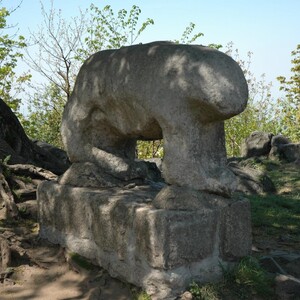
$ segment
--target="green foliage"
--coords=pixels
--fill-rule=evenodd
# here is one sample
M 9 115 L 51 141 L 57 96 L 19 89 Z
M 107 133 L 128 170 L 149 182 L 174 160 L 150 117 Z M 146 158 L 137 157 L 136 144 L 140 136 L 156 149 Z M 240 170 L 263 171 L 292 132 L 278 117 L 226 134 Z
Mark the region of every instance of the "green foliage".
M 244 112 L 230 119 L 225 121 L 226 145 L 228 156 L 239 156 L 240 152 L 240 147 L 243 140 L 255 131 L 262 131 L 271 132 L 275 134 L 278 132 L 277 123 L 273 120 L 277 117 L 274 114 L 274 103 L 270 93 L 271 83 L 267 84 L 265 81 L 265 77 L 264 73 L 258 81 L 250 69 L 251 65 L 252 53 L 248 52 L 246 60 L 241 59 L 238 50 L 233 48 L 233 44 L 229 43 L 226 53 L 235 59 L 243 71 L 248 84 L 249 92 L 248 105 Z
M 40 140 L 61 148 L 63 147 L 60 132 L 61 120 L 64 107 L 66 101 L 66 97 L 63 92 L 58 86 L 54 84 L 50 84 L 42 94 L 36 93 L 33 99 L 30 103 L 29 108 L 29 115 L 23 121 L 23 126 L 28 136 L 34 139 Z
M 11 157 L 11 155 L 6 156 L 2 161 L 0 158 L 0 163 L 5 165 L 8 164 L 9 161 Z
M 143 159 L 155 158 L 159 158 L 163 157 L 164 152 L 163 151 L 163 140 L 145 141 L 141 141 L 141 140 L 137 142 L 137 154 L 138 158 Z
M 11 175 L 11 171 L 7 166 L 8 163 L 11 157 L 11 155 L 9 155 L 4 158 L 5 159 L 0 159 L 0 173 L 4 173 L 3 174 L 5 178 L 9 178 Z
M 216 300 L 220 299 L 218 296 L 218 292 L 216 286 L 213 284 L 198 285 L 196 282 L 193 282 L 190 286 L 189 290 L 192 295 L 193 295 L 193 299 L 200 300 Z
M 181 36 L 179 40 L 174 40 L 175 43 L 188 44 L 190 44 L 194 42 L 199 38 L 203 36 L 204 36 L 204 34 L 200 32 L 194 33 L 195 27 L 196 26 L 195 24 L 191 22 L 185 29 Z
M 14 112 L 18 112 L 20 107 L 21 99 L 17 98 L 18 93 L 23 90 L 22 84 L 30 79 L 31 75 L 29 74 L 24 74 L 18 77 L 15 73 L 15 69 L 17 65 L 19 59 L 23 57 L 21 50 L 27 46 L 23 36 L 14 37 L 16 36 L 10 36 L 4 32 L 8 29 L 7 23 L 7 19 L 11 13 L 6 8 L 2 7 L 0 10 L 0 97 L 12 108 Z M 2 0 L 1 0 L 0 5 L 2 4 Z
M 299 218 L 300 210 L 300 197 L 294 197 L 283 195 L 269 195 L 264 197 L 252 196 L 248 196 L 251 202 L 251 206 L 252 218 L 253 225 L 259 231 L 263 230 L 270 235 L 279 235 L 285 233 L 293 236 L 300 241 L 300 222 Z
M 264 234 L 273 235 L 277 237 L 281 235 L 288 235 L 292 238 L 300 242 L 300 173 L 297 165 L 277 165 L 268 161 L 262 161 L 261 166 L 262 170 L 267 170 L 269 176 L 273 182 L 278 193 L 273 195 L 259 196 L 255 195 L 247 196 L 251 202 L 251 209 L 253 228 L 254 232 L 261 236 Z
M 133 44 L 149 25 L 153 25 L 154 23 L 153 19 L 148 18 L 139 26 L 139 21 L 141 10 L 137 5 L 133 5 L 128 13 L 127 9 L 122 9 L 115 13 L 110 5 L 106 5 L 102 10 L 93 4 L 90 7 L 91 17 L 91 21 L 87 28 L 88 35 L 84 38 L 85 47 L 78 50 L 78 54 L 77 59 L 81 60 L 85 60 L 87 57 L 96 52 L 105 49 L 116 49 L 124 46 Z
M 285 93 L 285 97 L 278 100 L 278 105 L 280 109 L 281 113 L 280 118 L 280 132 L 290 138 L 296 142 L 300 140 L 300 44 L 298 44 L 295 50 L 291 52 L 292 58 L 291 62 L 293 67 L 291 69 L 292 75 L 289 80 L 285 76 L 280 76 L 277 78 L 281 85 L 279 89 Z
M 195 299 L 200 300 L 236 299 L 253 299 L 253 295 L 257 295 L 265 299 L 272 299 L 274 296 L 274 292 L 271 287 L 273 281 L 260 266 L 257 260 L 252 257 L 245 257 L 232 269 L 221 267 L 223 271 L 223 279 L 220 283 L 212 284 L 212 283 L 200 285 L 195 282 L 191 284 L 190 291 Z
M 48 13 L 42 5 L 42 14 L 44 18 L 44 25 L 42 25 L 39 32 L 32 34 L 32 41 L 39 46 L 39 60 L 27 53 L 30 64 L 34 69 L 47 79 L 48 85 L 37 89 L 37 91 L 29 101 L 29 115 L 22 122 L 27 134 L 32 138 L 44 141 L 62 148 L 60 133 L 60 127 L 63 109 L 67 99 L 71 94 L 77 73 L 79 69 L 79 64 L 91 54 L 104 49 L 119 48 L 125 45 L 132 44 L 142 33 L 148 26 L 154 23 L 152 19 L 148 19 L 140 25 L 138 21 L 141 13 L 140 7 L 133 5 L 130 11 L 122 9 L 115 13 L 110 6 L 105 6 L 102 10 L 92 4 L 90 8 L 90 24 L 87 25 L 86 16 L 81 15 L 79 19 L 75 19 L 69 23 L 64 20 L 60 11 L 58 14 L 52 7 Z M 85 45 L 82 49 L 79 45 Z
M 85 258 L 76 253 L 72 253 L 74 252 L 70 253 L 69 254 L 70 259 L 74 262 L 80 267 L 83 269 L 88 270 L 88 271 L 94 269 L 95 267 L 94 265 Z
M 132 294 L 133 300 L 151 300 L 151 298 L 146 292 L 142 291 L 143 292 L 132 292 Z

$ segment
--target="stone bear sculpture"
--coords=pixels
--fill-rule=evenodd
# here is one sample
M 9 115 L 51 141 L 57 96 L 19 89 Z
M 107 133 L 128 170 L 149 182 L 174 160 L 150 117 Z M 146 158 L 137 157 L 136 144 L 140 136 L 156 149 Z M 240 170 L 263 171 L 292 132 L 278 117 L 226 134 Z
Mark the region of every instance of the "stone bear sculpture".
M 243 111 L 247 105 L 248 91 L 247 84 L 242 71 L 237 63 L 224 53 L 204 46 L 175 44 L 170 42 L 154 42 L 147 44 L 141 44 L 118 49 L 101 51 L 88 58 L 80 69 L 73 92 L 65 107 L 62 124 L 62 136 L 70 161 L 80 163 L 89 162 L 95 164 L 104 171 L 126 180 L 139 176 L 145 176 L 143 166 L 135 161 L 135 148 L 137 140 L 147 140 L 164 139 L 163 176 L 168 184 L 187 187 L 197 190 L 228 196 L 235 187 L 235 177 L 226 166 L 226 157 L 223 121 Z

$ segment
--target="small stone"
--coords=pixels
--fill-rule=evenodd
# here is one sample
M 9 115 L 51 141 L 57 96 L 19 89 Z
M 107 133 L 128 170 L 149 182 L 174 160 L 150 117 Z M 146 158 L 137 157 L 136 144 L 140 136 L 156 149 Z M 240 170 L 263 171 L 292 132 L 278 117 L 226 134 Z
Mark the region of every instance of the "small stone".
M 180 300 L 192 300 L 193 298 L 192 294 L 189 292 L 188 291 L 184 292 L 180 297 Z
M 276 289 L 276 294 L 278 295 L 279 299 L 297 299 L 300 295 L 300 280 L 293 277 L 294 276 L 283 275 L 279 275 L 275 277 Z

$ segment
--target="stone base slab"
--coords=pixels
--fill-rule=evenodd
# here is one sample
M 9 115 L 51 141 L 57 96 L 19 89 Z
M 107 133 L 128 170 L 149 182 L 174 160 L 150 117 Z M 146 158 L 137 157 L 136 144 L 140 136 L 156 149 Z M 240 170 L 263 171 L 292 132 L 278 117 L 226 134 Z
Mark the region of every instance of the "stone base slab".
M 251 233 L 250 206 L 248 201 L 243 199 L 232 200 L 212 195 L 207 196 L 197 210 L 175 210 L 156 208 L 151 204 L 162 187 L 156 186 L 137 186 L 129 189 L 123 188 L 98 189 L 74 187 L 53 182 L 43 182 L 38 189 L 38 208 L 40 227 L 40 236 L 52 242 L 60 244 L 68 249 L 92 260 L 97 264 L 108 270 L 111 276 L 116 277 L 144 288 L 148 294 L 152 295 L 152 299 L 173 299 L 185 289 L 192 280 L 204 282 L 217 280 L 221 274 L 220 263 L 225 266 L 250 253 L 251 249 Z M 184 203 L 184 192 L 180 196 Z

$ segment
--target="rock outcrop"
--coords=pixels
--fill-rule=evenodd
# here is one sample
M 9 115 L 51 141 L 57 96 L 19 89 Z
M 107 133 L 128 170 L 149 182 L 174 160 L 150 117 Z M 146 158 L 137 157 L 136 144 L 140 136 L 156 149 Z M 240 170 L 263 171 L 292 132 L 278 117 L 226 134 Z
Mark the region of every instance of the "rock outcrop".
M 280 135 L 275 135 L 275 136 L 271 133 L 264 132 L 260 132 L 256 131 L 246 138 L 241 146 L 241 156 L 246 158 L 253 157 L 265 156 L 271 159 L 278 159 L 287 162 L 293 162 L 300 161 L 300 143 L 292 143 L 287 137 Z
M 65 108 L 62 125 L 62 136 L 71 162 L 87 162 L 94 163 L 105 172 L 109 172 L 123 180 L 147 177 L 147 169 L 143 164 L 134 162 L 136 140 L 154 140 L 164 137 L 164 146 L 165 154 L 162 167 L 166 183 L 182 186 L 189 186 L 195 189 L 228 196 L 235 187 L 233 174 L 226 168 L 226 154 L 224 144 L 223 121 L 243 111 L 247 103 L 248 93 L 247 85 L 242 71 L 235 61 L 223 53 L 207 47 L 192 45 L 180 45 L 167 42 L 155 42 L 149 44 L 139 45 L 113 50 L 101 51 L 91 56 L 83 65 L 78 75 L 73 93 Z
M 179 45 L 167 42 L 155 42 L 149 44 L 126 47 L 116 50 L 102 51 L 91 56 L 84 64 L 79 72 L 73 93 L 65 108 L 62 125 L 62 136 L 72 165 L 57 183 L 45 182 L 38 187 L 38 200 L 41 236 L 91 259 L 108 270 L 111 275 L 141 286 L 155 299 L 175 299 L 188 285 L 192 280 L 209 281 L 218 279 L 221 275 L 220 263 L 224 266 L 230 265 L 251 252 L 250 206 L 248 200 L 230 197 L 236 186 L 236 177 L 227 166 L 223 121 L 239 113 L 245 108 L 248 95 L 247 84 L 239 65 L 225 54 L 207 47 L 191 45 Z M 135 160 L 135 147 L 137 139 L 148 140 L 161 138 L 164 137 L 164 158 L 162 162 L 162 173 L 164 181 L 160 179 L 159 170 L 154 163 Z
M 246 158 L 258 156 L 264 156 L 268 155 L 271 149 L 271 142 L 273 135 L 274 134 L 263 132 L 256 131 L 252 133 L 251 134 L 251 135 L 245 139 L 241 146 L 241 156 Z
M 40 147 L 31 141 L 27 136 L 23 128 L 18 119 L 12 111 L 2 99 L 0 99 L 0 159 L 4 160 L 6 157 L 10 156 L 8 163 L 11 164 L 30 164 L 47 169 L 59 175 L 65 172 L 69 165 L 69 164 L 63 161 L 59 158 L 55 156 L 48 150 Z

